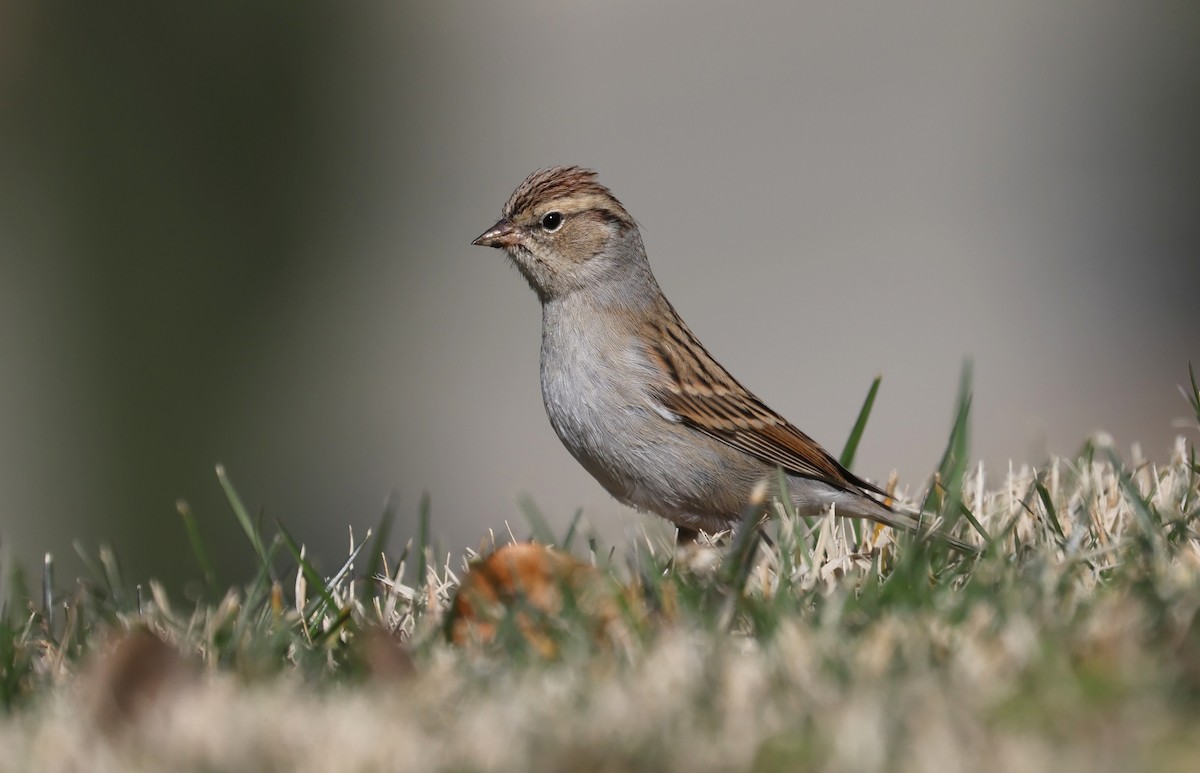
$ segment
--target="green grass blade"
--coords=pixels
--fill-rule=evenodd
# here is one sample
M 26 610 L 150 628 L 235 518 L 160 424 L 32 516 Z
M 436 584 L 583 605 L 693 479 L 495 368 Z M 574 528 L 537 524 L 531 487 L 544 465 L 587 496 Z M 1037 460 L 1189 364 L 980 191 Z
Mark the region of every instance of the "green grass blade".
M 223 465 L 216 465 L 216 471 L 217 477 L 229 504 L 253 548 L 256 555 L 263 566 L 268 566 L 267 553 L 259 531 L 250 517 L 240 497 L 229 480 Z
M 1106 447 L 1105 451 L 1118 477 L 1119 485 L 1144 532 L 1146 540 L 1156 554 L 1160 551 L 1160 541 L 1163 534 L 1162 519 L 1151 504 L 1141 493 L 1128 470 L 1124 466 L 1112 447 Z
M 881 382 L 882 376 L 877 376 L 873 381 L 860 410 L 850 435 L 847 440 L 839 459 L 842 466 L 848 469 L 852 467 L 859 445 L 875 401 Z
M 1190 394 L 1184 393 L 1195 414 L 1198 423 L 1200 423 L 1200 386 L 1198 386 L 1195 369 L 1190 361 L 1188 367 L 1191 390 Z
M 840 464 L 847 469 L 851 469 L 863 434 L 875 401 L 881 382 L 882 376 L 876 376 L 871 385 L 857 417 L 855 423 L 839 458 Z M 857 544 L 861 542 L 860 529 L 868 528 L 867 524 L 861 524 L 856 520 L 850 520 L 848 523 L 853 540 Z
M 337 604 L 327 585 L 315 568 L 307 558 L 303 556 L 299 545 L 281 523 L 277 523 L 280 535 L 285 545 L 297 563 L 298 568 L 304 575 L 310 588 L 314 589 L 320 597 L 319 602 L 325 604 L 324 608 L 316 604 L 312 610 L 307 616 L 310 620 L 316 618 L 327 609 L 337 610 Z
M 360 591 L 360 601 L 365 603 L 370 595 L 375 584 L 375 579 L 379 574 L 384 552 L 387 548 L 397 509 L 394 495 L 390 495 L 385 503 L 384 511 L 380 519 L 380 523 L 372 540 L 372 546 L 368 556 L 368 562 L 364 574 L 364 579 Z
M 270 590 L 274 583 L 271 576 L 273 574 L 272 565 L 277 551 L 281 543 L 281 538 L 277 533 L 265 550 L 266 560 L 258 566 L 255 577 L 246 589 L 245 599 L 241 611 L 237 616 L 234 631 L 233 640 L 242 641 L 248 636 L 250 628 L 255 624 L 256 617 L 255 612 L 259 610 L 263 600 L 269 598 Z
M 938 464 L 936 478 L 922 509 L 946 515 L 946 529 L 952 529 L 955 521 L 961 514 L 958 506 L 962 500 L 962 486 L 968 460 L 969 434 L 969 417 L 972 398 L 972 362 L 968 359 L 963 364 L 956 403 L 955 417 L 945 450 Z
M 959 515 L 967 520 L 968 522 L 985 541 L 985 543 L 990 543 L 991 539 L 989 534 L 975 515 L 966 505 L 961 499 L 959 505 Z
M 202 573 L 206 590 L 211 594 L 216 591 L 216 575 L 200 535 L 195 518 L 187 502 L 180 498 L 176 503 L 176 508 L 181 518 L 193 552 Z
M 425 583 L 428 569 L 429 537 L 431 502 L 429 492 L 423 492 L 420 500 L 418 516 L 418 549 L 417 572 L 415 583 L 416 587 L 420 587 Z
M 568 551 L 570 550 L 575 537 L 584 512 L 581 506 L 575 512 L 562 541 L 561 546 L 563 550 Z
M 1066 542 L 1065 533 L 1057 516 L 1056 508 L 1054 506 L 1049 493 L 1045 486 L 1040 479 L 1036 479 L 1035 482 L 1037 493 L 1042 503 L 1052 527 L 1058 538 L 1060 546 L 1065 546 Z

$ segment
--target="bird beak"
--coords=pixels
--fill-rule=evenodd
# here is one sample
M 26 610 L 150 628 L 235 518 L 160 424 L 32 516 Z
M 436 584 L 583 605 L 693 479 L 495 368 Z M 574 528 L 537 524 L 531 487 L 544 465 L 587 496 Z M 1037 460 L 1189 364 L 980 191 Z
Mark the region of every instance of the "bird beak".
M 506 219 L 501 219 L 472 242 L 473 245 L 500 248 L 507 248 L 516 245 L 518 236 L 512 223 Z

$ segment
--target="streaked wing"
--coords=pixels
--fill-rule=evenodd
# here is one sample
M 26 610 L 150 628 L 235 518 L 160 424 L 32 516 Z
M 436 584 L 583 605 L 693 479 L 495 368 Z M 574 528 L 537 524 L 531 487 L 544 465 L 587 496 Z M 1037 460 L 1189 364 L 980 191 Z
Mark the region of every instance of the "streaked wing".
M 662 323 L 649 348 L 649 353 L 669 378 L 657 395 L 663 406 L 693 428 L 732 447 L 796 475 L 821 481 L 845 490 L 867 491 L 886 496 L 884 492 L 849 472 L 816 442 L 769 408 L 758 398 L 743 387 L 718 363 L 713 359 L 672 309 L 671 319 Z

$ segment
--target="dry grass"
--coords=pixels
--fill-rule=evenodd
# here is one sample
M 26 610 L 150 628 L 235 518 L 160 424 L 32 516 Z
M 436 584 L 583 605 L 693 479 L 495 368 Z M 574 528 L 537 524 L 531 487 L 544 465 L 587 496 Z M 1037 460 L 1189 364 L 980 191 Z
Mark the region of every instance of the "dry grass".
M 369 539 L 332 578 L 323 579 L 282 531 L 269 541 L 242 520 L 262 562 L 258 578 L 204 602 L 177 609 L 155 585 L 140 600 L 121 579 L 110 556 L 100 555 L 93 579 L 53 602 L 55 620 L 9 590 L 0 634 L 1 768 L 15 770 L 730 770 L 1191 770 L 1200 756 L 1200 474 L 1193 450 L 1181 438 L 1164 464 L 1149 463 L 1135 450 L 1126 463 L 1102 443 L 1089 443 L 1078 457 L 992 476 L 943 461 L 941 480 L 961 482 L 922 500 L 936 512 L 958 516 L 943 526 L 985 549 L 976 557 L 876 529 L 856 537 L 850 525 L 831 516 L 808 521 L 776 508 L 763 543 L 751 529 L 727 544 L 680 555 L 648 538 L 612 552 L 592 542 L 575 553 L 589 568 L 532 604 L 483 586 L 483 601 L 506 611 L 486 628 L 488 642 L 450 644 L 446 617 L 466 567 L 464 558 L 434 562 L 427 548 L 413 548 L 389 566 Z M 579 578 L 603 578 L 612 596 L 574 604 Z M 245 512 L 231 485 L 222 478 L 239 519 Z

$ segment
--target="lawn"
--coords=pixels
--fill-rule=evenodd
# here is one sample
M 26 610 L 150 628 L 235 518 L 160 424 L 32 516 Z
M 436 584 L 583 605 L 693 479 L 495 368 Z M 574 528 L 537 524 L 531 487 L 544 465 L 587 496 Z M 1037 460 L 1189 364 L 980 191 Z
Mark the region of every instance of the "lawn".
M 1194 379 L 1185 391 L 1197 423 L 1155 462 L 1094 437 L 1075 456 L 998 472 L 968 462 L 969 380 L 965 378 L 945 456 L 931 480 L 905 488 L 889 481 L 896 500 L 938 515 L 938 526 L 980 547 L 978 556 L 956 552 L 932 535 L 904 535 L 828 516 L 806 519 L 769 500 L 747 507 L 744 523 L 764 522 L 682 552 L 650 536 L 630 544 L 603 546 L 579 520 L 563 535 L 552 534 L 532 507 L 524 531 L 559 552 L 528 548 L 543 559 L 529 573 L 500 558 L 472 570 L 473 550 L 434 555 L 425 524 L 402 552 L 386 555 L 391 515 L 328 577 L 317 571 L 285 529 L 256 525 L 224 472 L 218 478 L 259 559 L 257 575 L 233 588 L 217 587 L 190 513 L 181 511 L 204 592 L 199 600 L 172 599 L 157 583 L 123 578 L 110 551 L 97 554 L 86 578 L 24 583 L 7 574 L 0 599 L 0 768 L 7 770 L 849 770 L 1194 770 L 1200 753 L 1200 469 L 1195 454 L 1200 402 Z M 850 463 L 869 414 L 869 399 L 842 456 Z M 482 593 L 454 603 L 463 579 Z

